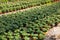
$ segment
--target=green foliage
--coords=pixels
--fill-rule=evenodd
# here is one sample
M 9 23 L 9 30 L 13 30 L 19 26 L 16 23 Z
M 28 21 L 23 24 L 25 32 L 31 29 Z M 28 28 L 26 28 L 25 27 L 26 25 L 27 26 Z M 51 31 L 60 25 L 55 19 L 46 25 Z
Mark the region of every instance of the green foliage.
M 60 15 L 59 11 L 56 11 L 60 9 L 60 2 L 57 3 L 55 3 L 51 5 L 47 6 L 47 5 L 35 8 L 33 8 L 29 10 L 22 12 L 18 12 L 14 14 L 4 15 L 0 16 L 0 37 L 1 35 L 0 39 L 3 40 L 21 40 L 19 39 L 23 40 L 23 39 L 27 40 L 32 39 L 30 40 L 34 39 L 43 40 L 44 36 L 45 37 L 44 33 L 49 29 L 51 28 L 51 25 L 55 25 L 56 21 L 57 23 L 60 22 Z
M 1 12 L 0 10 L 1 13 L 9 12 L 17 10 L 24 9 L 28 7 L 37 6 L 41 6 L 39 5 L 43 4 L 53 1 L 51 0 L 47 2 L 47 0 L 42 0 L 44 1 L 40 0 L 32 0 L 34 1 L 30 0 L 21 0 L 17 2 L 13 2 L 15 3 L 11 2 L 9 4 L 8 0 L 5 0 L 4 1 L 8 2 L 6 3 L 2 3 L 0 4 L 0 8 Z M 9 0 L 10 1 L 15 1 L 13 0 Z M 0 1 L 1 3 L 1 0 Z

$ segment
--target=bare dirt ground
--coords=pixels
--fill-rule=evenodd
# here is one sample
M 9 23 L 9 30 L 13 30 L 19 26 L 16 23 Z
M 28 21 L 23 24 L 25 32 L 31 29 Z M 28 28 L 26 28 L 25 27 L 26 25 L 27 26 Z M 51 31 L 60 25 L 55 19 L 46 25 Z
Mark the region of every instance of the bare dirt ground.
M 55 27 L 54 27 L 47 31 L 45 35 L 46 35 L 46 38 L 43 40 L 60 40 L 60 23 Z

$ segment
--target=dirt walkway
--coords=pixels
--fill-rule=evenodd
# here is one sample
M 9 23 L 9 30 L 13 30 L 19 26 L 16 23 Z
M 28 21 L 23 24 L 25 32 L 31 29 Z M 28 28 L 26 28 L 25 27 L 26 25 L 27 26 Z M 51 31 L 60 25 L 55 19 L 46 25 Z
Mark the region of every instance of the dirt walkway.
M 43 40 L 53 40 L 53 39 L 56 40 L 60 40 L 60 23 L 55 27 L 54 27 L 47 31 L 45 35 L 46 35 L 45 39 Z M 52 38 L 52 39 L 51 39 L 51 38 Z

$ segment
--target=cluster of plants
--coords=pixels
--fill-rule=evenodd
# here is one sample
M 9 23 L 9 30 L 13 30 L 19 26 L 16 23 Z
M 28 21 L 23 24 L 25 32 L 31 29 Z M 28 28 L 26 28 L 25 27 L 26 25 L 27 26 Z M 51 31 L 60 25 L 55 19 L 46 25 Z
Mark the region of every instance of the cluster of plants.
M 31 1 L 37 1 L 37 0 L 0 0 L 0 3 L 6 3 L 6 2 L 16 2 L 16 1 L 30 1 L 31 2 Z M 45 1 L 45 0 L 42 0 L 42 1 Z M 50 1 L 50 0 L 47 0 L 47 1 Z M 40 1 L 41 1 L 41 0 Z
M 0 6 L 0 15 L 2 13 L 14 11 L 27 8 L 27 7 L 38 6 L 39 4 L 39 6 L 43 4 L 49 3 L 50 2 L 54 2 L 51 0 L 42 0 L 44 1 L 40 0 L 22 0 L 17 2 L 11 3 L 1 3 Z
M 27 27 L 29 28 L 22 27 L 18 29 L 13 30 L 15 31 L 10 31 L 10 30 L 7 32 L 3 32 L 5 33 L 0 34 L 0 40 L 43 40 L 43 39 L 45 36 L 44 35 L 47 30 L 48 30 L 48 26 L 50 26 L 48 24 L 56 25 L 55 24 L 55 23 L 59 23 L 60 21 L 60 15 L 50 15 L 52 16 L 48 16 L 42 19 L 44 20 L 41 20 L 47 24 L 45 25 L 41 28 L 42 27 Z M 49 28 L 50 28 L 51 27 L 49 27 Z
M 51 5 L 48 5 L 47 7 L 47 5 L 36 8 L 33 8 L 29 10 L 22 12 L 18 12 L 15 14 L 4 15 L 0 16 L 0 40 L 21 40 L 19 39 L 24 40 L 30 40 L 28 39 L 33 40 L 44 40 L 42 39 L 46 36 L 44 35 L 47 30 L 51 28 L 51 26 L 55 25 L 54 26 L 56 25 L 54 24 L 60 22 L 60 2 L 58 2 Z
M 0 0 L 0 3 L 11 2 L 20 1 L 18 0 Z

